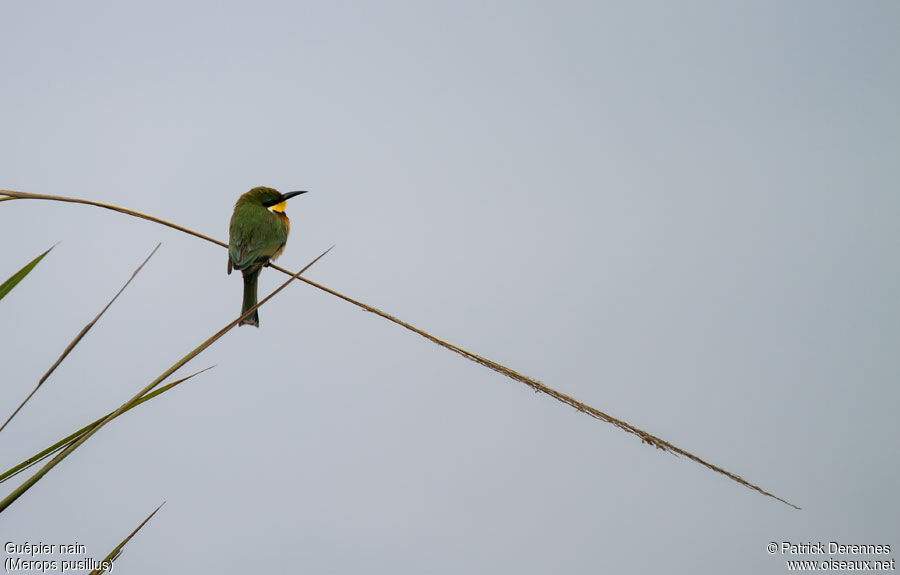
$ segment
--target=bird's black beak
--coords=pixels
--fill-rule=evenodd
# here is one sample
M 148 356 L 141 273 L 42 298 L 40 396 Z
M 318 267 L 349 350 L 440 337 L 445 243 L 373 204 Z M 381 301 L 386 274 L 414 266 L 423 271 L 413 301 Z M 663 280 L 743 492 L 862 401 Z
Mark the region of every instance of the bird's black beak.
M 286 193 L 282 194 L 281 201 L 285 201 L 295 196 L 302 194 L 307 193 L 307 191 L 293 191 Z

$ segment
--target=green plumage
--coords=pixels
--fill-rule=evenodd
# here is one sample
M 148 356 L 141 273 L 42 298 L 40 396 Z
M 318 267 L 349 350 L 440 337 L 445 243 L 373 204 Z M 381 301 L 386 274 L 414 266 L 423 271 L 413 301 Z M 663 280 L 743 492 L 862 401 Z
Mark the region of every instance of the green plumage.
M 289 221 L 283 212 L 274 213 L 270 208 L 283 208 L 283 204 L 288 198 L 301 192 L 294 192 L 283 194 L 271 188 L 257 187 L 242 195 L 236 203 L 230 223 L 230 232 L 228 274 L 233 269 L 239 270 L 243 273 L 244 287 L 242 307 L 242 314 L 257 304 L 257 291 L 258 277 L 261 270 L 269 261 L 278 257 L 283 250 L 289 234 Z M 258 313 L 255 311 L 240 323 L 259 326 Z

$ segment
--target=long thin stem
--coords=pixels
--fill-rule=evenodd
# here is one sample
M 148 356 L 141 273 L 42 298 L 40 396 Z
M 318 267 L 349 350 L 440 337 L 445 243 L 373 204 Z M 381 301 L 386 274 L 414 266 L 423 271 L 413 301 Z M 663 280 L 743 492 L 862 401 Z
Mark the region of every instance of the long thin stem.
M 123 286 L 112 298 L 100 312 L 87 324 L 84 327 L 69 344 L 55 362 L 41 378 L 33 389 L 0 427 L 0 433 L 33 396 L 48 378 L 96 323 L 128 286 L 159 248 L 161 244 L 158 244 L 132 274 Z

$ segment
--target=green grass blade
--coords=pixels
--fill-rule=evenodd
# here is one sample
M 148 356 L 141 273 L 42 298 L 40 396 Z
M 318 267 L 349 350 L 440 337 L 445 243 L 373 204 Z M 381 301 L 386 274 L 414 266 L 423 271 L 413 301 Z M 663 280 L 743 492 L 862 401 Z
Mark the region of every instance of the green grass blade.
M 4 482 L 50 456 L 67 447 L 85 433 L 93 428 L 113 413 L 111 412 L 85 426 L 47 448 L 6 471 L 0 475 L 0 483 Z M 178 380 L 157 389 L 143 396 L 128 409 L 127 411 L 163 393 L 185 381 L 210 369 L 215 366 L 210 366 Z
M 90 575 L 99 575 L 105 572 L 107 569 L 112 570 L 112 564 L 118 557 L 121 553 L 124 547 L 137 532 L 141 530 L 144 526 L 159 510 L 166 502 L 163 502 L 152 512 L 101 561 L 101 567 L 98 568 L 90 572 Z
M 59 453 L 18 487 L 0 501 L 0 514 L 20 497 L 47 473 L 87 440 L 102 427 L 123 413 L 131 409 L 143 396 L 148 394 L 159 384 L 198 355 L 239 324 L 240 321 L 247 317 L 260 306 L 266 303 L 332 249 L 328 249 L 300 270 L 254 306 L 213 335 L 179 360 L 117 409 L 111 413 L 94 426 L 87 430 L 62 449 Z
M 53 249 L 54 245 L 27 264 L 16 273 L 0 285 L 0 300 L 15 287 L 24 277 L 28 275 L 37 264 Z

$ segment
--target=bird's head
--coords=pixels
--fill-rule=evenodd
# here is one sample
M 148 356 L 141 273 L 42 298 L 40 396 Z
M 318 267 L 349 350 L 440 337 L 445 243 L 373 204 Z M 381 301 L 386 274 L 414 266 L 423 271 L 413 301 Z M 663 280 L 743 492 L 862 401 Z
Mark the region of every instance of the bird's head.
M 247 203 L 264 206 L 272 211 L 283 214 L 286 210 L 286 201 L 294 196 L 305 193 L 307 191 L 294 191 L 286 193 L 281 193 L 272 188 L 264 187 L 256 187 L 245 193 L 239 198 L 238 203 Z

